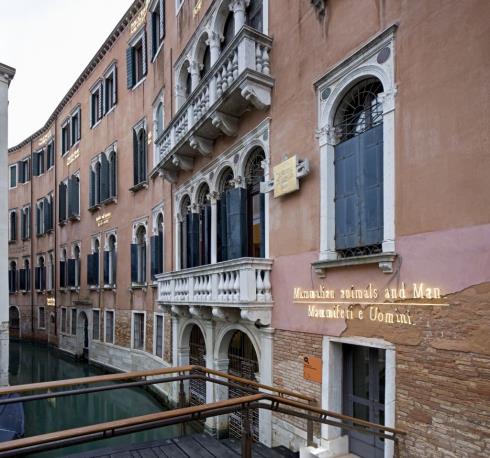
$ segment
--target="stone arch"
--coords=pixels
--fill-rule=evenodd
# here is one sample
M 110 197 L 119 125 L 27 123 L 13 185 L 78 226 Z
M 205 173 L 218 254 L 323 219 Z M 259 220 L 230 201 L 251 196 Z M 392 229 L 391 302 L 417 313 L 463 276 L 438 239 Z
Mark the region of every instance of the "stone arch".
M 193 57 L 192 61 L 199 65 L 199 71 L 201 71 L 204 64 L 204 59 L 206 51 L 210 52 L 209 47 L 209 33 L 207 30 L 203 30 L 201 34 L 196 42 L 193 53 Z
M 206 194 L 210 193 L 210 187 L 207 181 L 203 179 L 202 183 L 201 181 L 197 187 L 196 185 L 196 190 L 193 199 L 194 202 L 199 205 L 205 203 L 205 198 L 207 197 L 203 194 Z M 207 189 L 207 193 L 206 193 L 206 189 Z
M 216 10 L 212 24 L 211 29 L 222 38 L 225 25 L 227 19 L 229 14 L 234 14 L 230 9 L 231 0 L 222 0 L 221 3 Z
M 14 305 L 9 305 L 9 337 L 20 338 L 21 320 L 21 316 L 20 311 L 18 306 Z
M 90 343 L 90 334 L 89 329 L 91 328 L 89 318 L 87 314 L 84 310 L 79 310 L 81 311 L 77 311 L 76 336 L 76 354 L 81 357 L 89 349 Z
M 187 207 L 191 206 L 193 202 L 189 193 L 186 193 L 181 196 L 180 197 L 177 203 L 178 213 L 178 218 L 182 219 L 190 210 Z
M 183 322 L 181 326 L 177 342 L 178 342 L 178 348 L 180 355 L 181 359 L 186 359 L 187 357 L 187 362 L 183 363 L 180 359 L 179 364 L 188 364 L 188 358 L 189 346 L 190 338 L 193 326 L 196 325 L 198 326 L 204 338 L 205 343 L 206 341 L 206 331 L 202 323 L 192 317 Z M 212 349 L 208 349 L 206 345 L 206 354 Z
M 190 83 L 191 73 L 191 62 L 189 59 L 185 59 L 181 65 L 177 72 L 176 98 L 177 102 L 177 110 L 182 106 L 192 90 Z
M 236 178 L 236 174 L 233 165 L 227 162 L 221 165 L 221 167 L 216 176 L 214 188 L 219 193 L 223 192 L 227 184 L 224 181 L 228 181 L 228 177 L 232 175 L 234 180 Z

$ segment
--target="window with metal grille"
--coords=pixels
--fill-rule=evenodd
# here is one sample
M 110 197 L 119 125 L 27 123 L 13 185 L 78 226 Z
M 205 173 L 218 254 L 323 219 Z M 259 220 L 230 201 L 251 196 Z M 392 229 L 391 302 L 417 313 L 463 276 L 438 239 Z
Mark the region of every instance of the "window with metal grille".
M 114 311 L 106 311 L 105 314 L 105 342 L 108 343 L 114 343 Z
M 99 340 L 100 338 L 100 311 L 98 310 L 94 310 L 92 311 L 93 315 L 93 336 L 93 340 Z
M 144 350 L 144 332 L 145 322 L 143 313 L 133 313 L 133 348 L 135 349 Z
M 71 312 L 71 333 L 72 335 L 76 335 L 77 329 L 77 311 L 76 309 L 72 309 Z
M 375 78 L 369 78 L 356 83 L 344 96 L 337 109 L 334 120 L 335 133 L 338 141 L 335 147 L 335 239 L 336 249 L 341 257 L 347 257 L 374 254 L 382 251 L 383 229 L 383 117 L 381 95 L 383 89 L 381 83 Z
M 61 331 L 62 333 L 66 333 L 67 329 L 67 310 L 66 308 L 62 308 L 61 311 Z
M 38 327 L 41 329 L 45 329 L 45 307 L 41 306 L 38 310 Z
M 156 320 L 155 343 L 155 354 L 159 357 L 163 358 L 163 346 L 164 324 L 164 317 L 161 315 L 156 315 Z

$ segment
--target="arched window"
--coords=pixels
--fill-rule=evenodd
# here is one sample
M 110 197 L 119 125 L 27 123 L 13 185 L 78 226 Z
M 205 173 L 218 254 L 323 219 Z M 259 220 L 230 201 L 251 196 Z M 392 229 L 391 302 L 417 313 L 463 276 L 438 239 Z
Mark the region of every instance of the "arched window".
M 163 273 L 164 269 L 164 231 L 163 214 L 159 211 L 156 217 L 156 234 L 152 236 L 151 241 L 151 258 L 152 280 L 158 274 Z
M 54 289 L 54 257 L 52 253 L 49 253 L 48 261 L 47 276 L 47 290 L 50 291 Z
M 66 288 L 68 285 L 67 269 L 68 264 L 67 259 L 67 253 L 66 248 L 63 248 L 61 252 L 60 260 L 59 264 L 60 264 L 59 274 L 60 288 Z
M 135 243 L 131 245 L 131 280 L 134 285 L 144 285 L 146 282 L 146 227 L 141 223 L 136 230 Z
M 211 65 L 211 58 L 210 47 L 206 46 L 204 50 L 204 52 L 202 60 L 202 65 L 200 69 L 200 79 L 201 79 L 207 74 L 210 69 Z
M 182 200 L 180 211 L 179 231 L 180 239 L 180 268 L 183 269 L 190 267 L 192 267 L 191 250 L 190 245 L 190 235 L 192 224 L 192 214 L 190 208 L 191 203 L 188 194 Z
M 12 210 L 10 213 L 9 226 L 9 241 L 14 241 L 16 240 L 17 230 L 17 219 L 16 210 Z
M 74 255 L 75 281 L 74 286 L 78 288 L 80 287 L 80 273 L 81 269 L 80 256 L 80 248 L 77 244 L 74 247 Z
M 133 161 L 134 181 L 134 185 L 137 185 L 146 181 L 147 177 L 147 139 L 146 130 L 143 126 L 138 129 L 133 129 Z
M 156 134 L 157 138 L 160 136 L 163 131 L 163 103 L 160 102 L 157 107 L 156 114 L 156 120 L 155 118 L 156 124 Z
M 221 49 L 224 50 L 229 43 L 233 40 L 235 33 L 235 25 L 234 16 L 233 12 L 230 11 L 225 22 L 223 32 L 223 40 L 221 44 Z
M 36 267 L 35 284 L 35 289 L 38 291 L 44 291 L 46 288 L 46 273 L 45 260 L 44 256 L 40 256 L 38 259 L 38 266 Z
M 188 72 L 185 81 L 185 99 L 187 99 L 190 95 L 192 92 L 192 77 L 190 72 Z
M 257 148 L 251 154 L 248 160 L 246 168 L 247 202 L 246 214 L 247 228 L 247 246 L 248 256 L 253 257 L 265 257 L 265 201 L 264 194 L 260 192 L 260 184 L 264 179 L 264 171 L 261 163 L 265 160 L 265 153 L 261 148 Z
M 250 2 L 246 12 L 247 15 L 246 20 L 246 24 L 262 33 L 263 31 L 263 9 L 262 0 L 250 0 Z
M 93 239 L 93 246 L 92 253 L 87 255 L 87 284 L 90 286 L 99 286 L 99 274 L 100 252 L 100 243 L 98 238 Z
M 217 261 L 220 262 L 228 259 L 228 232 L 227 209 L 227 193 L 233 189 L 233 183 L 234 175 L 232 170 L 230 167 L 226 167 L 221 173 L 218 189 L 219 191 L 219 199 L 217 203 Z
M 335 131 L 338 141 L 335 147 L 335 247 L 340 256 L 345 257 L 372 254 L 382 252 L 383 228 L 383 116 L 380 95 L 383 91 L 380 81 L 375 78 L 369 78 L 356 83 L 344 96 L 337 109 L 334 120 Z
M 208 196 L 210 191 L 208 184 L 203 184 L 199 190 L 198 195 L 199 214 L 198 241 L 198 265 L 206 265 L 211 263 L 211 205 Z
M 101 165 L 100 161 L 97 161 L 95 165 L 95 204 L 99 204 L 101 200 Z
M 109 163 L 109 197 L 114 198 L 117 196 L 117 154 L 114 150 L 110 152 Z
M 9 292 L 14 294 L 17 290 L 17 265 L 15 261 L 11 261 L 10 263 L 9 270 Z
M 113 233 L 108 237 L 107 249 L 104 254 L 104 284 L 111 287 L 114 287 L 116 283 L 116 267 L 117 263 L 116 250 L 116 237 Z
M 31 287 L 31 280 L 30 263 L 28 259 L 25 259 L 24 262 L 23 270 L 21 271 L 20 280 L 21 282 L 20 289 L 26 291 L 30 291 Z

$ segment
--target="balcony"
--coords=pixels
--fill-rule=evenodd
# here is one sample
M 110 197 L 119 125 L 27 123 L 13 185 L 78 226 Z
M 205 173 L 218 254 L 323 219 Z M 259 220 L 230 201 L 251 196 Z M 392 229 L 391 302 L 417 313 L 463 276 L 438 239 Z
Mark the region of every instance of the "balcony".
M 217 61 L 180 108 L 168 126 L 155 141 L 159 151 L 159 162 L 150 175 L 154 176 L 160 171 L 165 178 L 174 183 L 180 170 L 192 170 L 195 156 L 200 155 L 206 156 L 212 152 L 214 140 L 222 135 L 232 136 L 236 135 L 239 119 L 247 111 L 254 109 L 263 110 L 270 106 L 272 89 L 274 81 L 270 74 L 270 64 L 269 55 L 273 39 L 245 25 L 222 53 Z
M 215 319 L 227 321 L 235 321 L 242 319 L 254 322 L 260 320 L 264 324 L 269 324 L 272 304 L 273 305 L 270 276 L 273 261 L 269 259 L 257 258 L 240 258 L 213 264 L 186 269 L 157 275 L 158 289 L 158 302 L 162 305 L 171 307 L 172 313 L 182 317 L 191 315 L 206 319 Z

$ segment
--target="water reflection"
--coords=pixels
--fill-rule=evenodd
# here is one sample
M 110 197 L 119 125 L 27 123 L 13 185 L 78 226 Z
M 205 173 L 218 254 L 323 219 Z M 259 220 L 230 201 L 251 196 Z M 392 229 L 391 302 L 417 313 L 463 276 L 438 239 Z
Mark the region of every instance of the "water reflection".
M 166 410 L 157 400 L 143 389 L 133 388 L 75 396 L 29 402 L 24 404 L 25 416 L 25 437 L 49 432 L 156 412 Z M 106 374 L 102 369 L 86 363 L 78 362 L 60 352 L 38 344 L 10 341 L 10 384 L 14 385 Z M 65 448 L 30 456 L 41 457 L 60 457 L 73 453 L 111 445 L 149 441 L 178 436 L 179 426 L 172 426 L 157 429 Z

